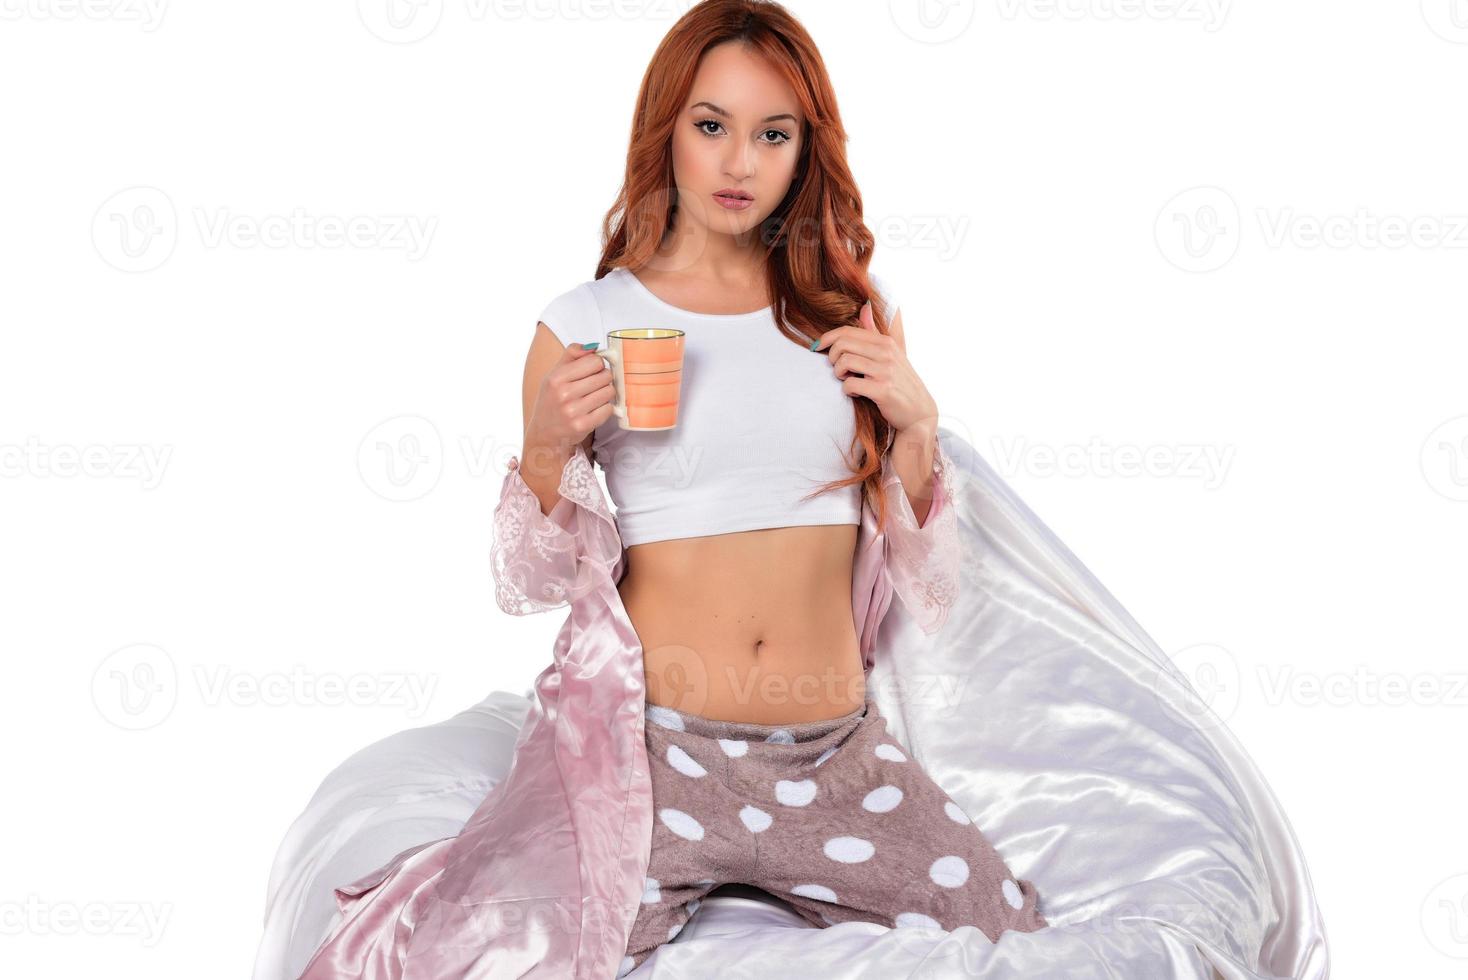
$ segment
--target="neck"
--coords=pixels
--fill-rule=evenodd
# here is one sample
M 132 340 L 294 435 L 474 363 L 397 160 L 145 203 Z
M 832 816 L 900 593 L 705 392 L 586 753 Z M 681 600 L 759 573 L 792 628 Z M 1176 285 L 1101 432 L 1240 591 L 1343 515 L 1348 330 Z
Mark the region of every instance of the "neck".
M 738 287 L 763 281 L 768 250 L 760 240 L 758 228 L 737 235 L 715 232 L 702 225 L 694 225 L 678 213 L 659 248 L 647 265 L 655 271 L 676 274 L 721 285 Z

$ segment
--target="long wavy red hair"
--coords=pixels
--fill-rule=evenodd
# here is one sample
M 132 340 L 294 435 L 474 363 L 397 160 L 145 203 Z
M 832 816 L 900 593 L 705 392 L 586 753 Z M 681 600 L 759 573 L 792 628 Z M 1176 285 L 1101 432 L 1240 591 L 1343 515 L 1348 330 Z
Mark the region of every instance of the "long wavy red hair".
M 767 249 L 767 280 L 778 329 L 801 347 L 833 327 L 856 323 L 862 305 L 871 297 L 876 328 L 886 335 L 889 325 L 867 275 L 875 238 L 863 221 L 862 199 L 845 157 L 847 138 L 828 73 L 813 40 L 796 19 L 774 0 L 703 0 L 688 10 L 663 37 L 643 77 L 636 105 L 623 185 L 602 226 L 603 250 L 595 276 L 598 280 L 617 267 L 640 268 L 654 256 L 671 226 L 677 207 L 672 158 L 672 137 L 704 52 L 719 44 L 739 40 L 781 74 L 796 94 L 804 117 L 800 158 L 787 196 L 759 228 Z M 887 501 L 881 478 L 882 462 L 895 434 L 872 400 L 855 396 L 856 433 L 847 456 L 853 475 L 821 486 L 810 497 L 860 482 L 881 527 L 885 527 Z

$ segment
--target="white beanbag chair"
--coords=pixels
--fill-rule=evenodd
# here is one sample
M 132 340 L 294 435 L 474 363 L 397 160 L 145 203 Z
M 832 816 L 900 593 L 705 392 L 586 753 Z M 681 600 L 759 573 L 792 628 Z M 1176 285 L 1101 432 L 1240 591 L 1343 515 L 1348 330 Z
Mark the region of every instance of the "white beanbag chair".
M 1034 881 L 1050 928 L 1034 933 L 1007 932 L 993 944 L 978 930 L 889 929 L 864 922 L 814 929 L 782 901 L 747 886 L 725 885 L 708 895 L 688 926 L 631 975 L 633 980 L 786 975 L 828 978 L 1155 978 L 1324 980 L 1329 976 L 1326 938 L 1303 855 L 1267 784 L 1226 726 L 1205 706 L 1162 651 L 968 443 L 944 428 L 939 435 L 955 466 L 955 497 L 964 552 L 961 594 L 946 625 L 932 637 L 921 633 L 899 602 L 891 605 L 878 637 L 901 654 L 877 659 L 867 683 L 895 734 L 992 841 L 1016 875 Z M 529 697 L 498 691 L 447 721 L 398 733 L 360 750 L 330 773 L 285 837 L 274 862 L 254 980 L 295 980 L 340 914 L 331 890 L 370 872 L 413 845 L 455 835 L 508 766 Z

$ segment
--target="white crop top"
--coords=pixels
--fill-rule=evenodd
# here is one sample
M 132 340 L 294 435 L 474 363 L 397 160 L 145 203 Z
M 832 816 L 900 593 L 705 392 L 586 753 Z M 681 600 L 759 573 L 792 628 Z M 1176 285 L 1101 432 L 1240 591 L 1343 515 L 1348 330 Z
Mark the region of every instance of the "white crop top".
M 861 523 L 862 486 L 855 484 L 800 500 L 820 485 L 853 474 L 845 459 L 855 433 L 854 398 L 845 394 L 826 353 L 806 350 L 779 332 L 770 307 L 746 314 L 701 314 L 675 307 L 658 298 L 627 268 L 617 268 L 598 280 L 587 281 L 554 299 L 539 317 L 563 344 L 598 342 L 604 348 L 609 330 L 636 327 L 670 327 L 685 331 L 684 367 L 676 427 L 659 431 L 626 431 L 611 416 L 593 432 L 592 459 L 603 468 L 623 545 L 785 526 Z M 886 284 L 869 274 L 890 321 L 897 308 Z

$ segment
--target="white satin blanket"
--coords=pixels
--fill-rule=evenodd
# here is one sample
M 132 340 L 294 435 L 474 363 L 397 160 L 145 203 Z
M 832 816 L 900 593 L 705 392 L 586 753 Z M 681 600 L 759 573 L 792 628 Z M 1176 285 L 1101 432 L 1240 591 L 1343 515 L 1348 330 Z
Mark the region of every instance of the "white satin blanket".
M 900 603 L 893 603 L 881 627 L 881 641 L 904 653 L 878 661 L 867 681 L 893 732 L 984 831 L 1017 875 L 1035 881 L 1050 928 L 1031 934 L 1008 932 L 995 945 L 974 927 L 945 932 L 852 923 L 815 930 L 777 899 L 740 885 L 711 892 L 685 930 L 630 975 L 633 980 L 789 976 L 824 978 L 1189 978 L 1326 980 L 1329 951 L 1300 845 L 1265 781 L 1238 741 L 1134 620 L 968 443 L 944 428 L 939 436 L 952 462 L 963 550 L 960 596 L 943 630 L 926 636 Z M 274 860 L 254 980 L 294 979 L 340 914 L 331 889 L 367 873 L 413 845 L 456 834 L 506 769 L 530 700 L 499 690 L 445 722 L 401 732 L 360 750 L 330 773 L 290 828 Z

